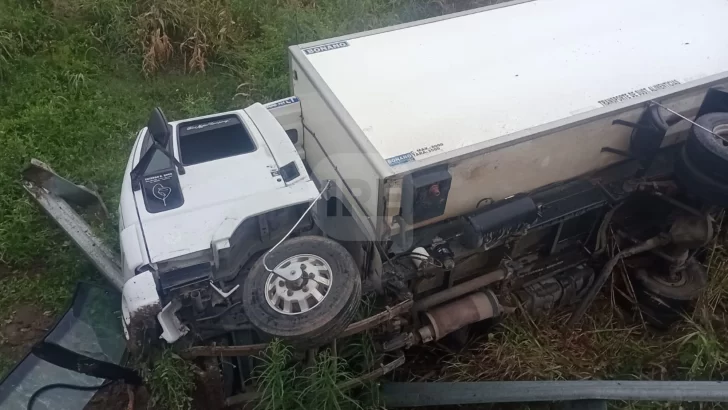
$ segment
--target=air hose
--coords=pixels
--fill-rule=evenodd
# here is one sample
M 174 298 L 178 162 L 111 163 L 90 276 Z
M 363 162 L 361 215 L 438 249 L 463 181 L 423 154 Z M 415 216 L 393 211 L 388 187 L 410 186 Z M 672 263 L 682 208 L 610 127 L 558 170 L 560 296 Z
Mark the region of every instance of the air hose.
M 27 404 L 26 409 L 28 410 L 32 410 L 34 403 L 41 394 L 46 391 L 58 388 L 63 388 L 72 390 L 83 391 L 91 391 L 100 389 L 109 386 L 114 380 L 109 380 L 99 385 L 93 386 L 85 386 L 68 384 L 60 383 L 50 384 L 42 387 L 35 391 L 30 397 Z

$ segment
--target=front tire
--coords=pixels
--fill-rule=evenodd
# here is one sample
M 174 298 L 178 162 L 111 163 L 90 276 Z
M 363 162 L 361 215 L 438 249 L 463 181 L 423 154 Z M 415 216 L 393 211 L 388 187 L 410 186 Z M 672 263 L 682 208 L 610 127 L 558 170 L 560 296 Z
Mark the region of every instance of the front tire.
M 318 346 L 331 341 L 350 324 L 357 312 L 361 297 L 361 279 L 359 271 L 353 258 L 341 245 L 330 239 L 318 236 L 303 236 L 285 241 L 267 255 L 265 262 L 273 271 L 295 273 L 296 281 L 288 280 L 277 274 L 267 271 L 263 263 L 265 255 L 258 259 L 243 282 L 243 307 L 252 325 L 261 332 L 269 336 L 284 339 L 300 347 Z

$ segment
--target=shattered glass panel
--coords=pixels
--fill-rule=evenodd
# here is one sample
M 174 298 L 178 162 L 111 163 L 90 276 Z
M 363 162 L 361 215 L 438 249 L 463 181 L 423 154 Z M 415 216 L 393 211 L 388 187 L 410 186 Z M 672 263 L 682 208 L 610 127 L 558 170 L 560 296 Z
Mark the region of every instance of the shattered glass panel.
M 81 283 L 78 287 L 71 307 L 46 337 L 43 342 L 56 344 L 74 352 L 96 359 L 116 364 L 120 364 L 125 352 L 125 343 L 120 316 L 120 295 L 116 292 L 88 284 Z M 28 400 L 33 393 L 43 386 L 60 383 L 81 386 L 97 386 L 103 384 L 104 380 L 65 369 L 41 359 L 33 354 L 29 354 L 0 383 L 0 410 L 16 410 L 26 409 Z M 62 388 L 54 388 L 40 394 L 34 404 L 32 410 L 82 410 L 97 390 L 83 391 Z
M 119 293 L 101 288 L 82 285 L 77 292 L 72 308 L 66 313 L 53 331 L 46 337 L 45 342 L 53 343 L 72 351 L 96 359 L 108 362 L 119 363 L 125 350 L 125 342 L 121 322 L 121 297 Z
M 31 354 L 25 358 L 3 382 L 0 386 L 0 410 L 21 410 L 26 408 L 30 396 L 38 389 L 49 384 L 61 383 L 82 386 L 91 386 L 100 385 L 104 380 L 68 370 L 49 363 Z M 54 388 L 40 394 L 36 400 L 31 410 L 81 410 L 97 391 L 81 391 L 62 388 Z

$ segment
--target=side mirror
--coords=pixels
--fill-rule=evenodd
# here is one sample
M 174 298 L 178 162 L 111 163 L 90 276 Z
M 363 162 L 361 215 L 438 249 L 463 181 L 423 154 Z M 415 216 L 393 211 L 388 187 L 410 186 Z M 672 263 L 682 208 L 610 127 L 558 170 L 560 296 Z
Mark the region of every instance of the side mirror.
M 151 134 L 153 139 L 162 147 L 167 147 L 167 144 L 171 135 L 169 123 L 161 109 L 162 108 L 156 107 L 152 112 L 147 125 L 148 130 Z
M 136 186 L 149 165 L 155 152 L 158 151 L 165 155 L 176 167 L 180 175 L 185 174 L 185 167 L 169 152 L 168 145 L 169 140 L 172 134 L 172 129 L 161 109 L 157 107 L 153 109 L 147 124 L 147 129 L 155 142 L 146 153 L 141 157 L 139 161 L 133 169 L 130 174 L 133 184 Z

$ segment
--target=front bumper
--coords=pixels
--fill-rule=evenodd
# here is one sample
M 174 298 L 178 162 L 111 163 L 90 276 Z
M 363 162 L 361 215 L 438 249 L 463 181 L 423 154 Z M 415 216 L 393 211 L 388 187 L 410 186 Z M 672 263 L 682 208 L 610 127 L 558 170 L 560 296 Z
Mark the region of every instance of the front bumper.
M 156 284 L 153 273 L 147 270 L 131 278 L 124 284 L 122 292 L 122 320 L 125 337 L 134 345 L 141 343 L 150 334 L 156 334 L 157 322 L 163 331 L 159 337 L 169 343 L 173 343 L 186 334 L 189 330 L 175 315 L 180 306 L 178 301 L 174 300 L 163 306 Z

